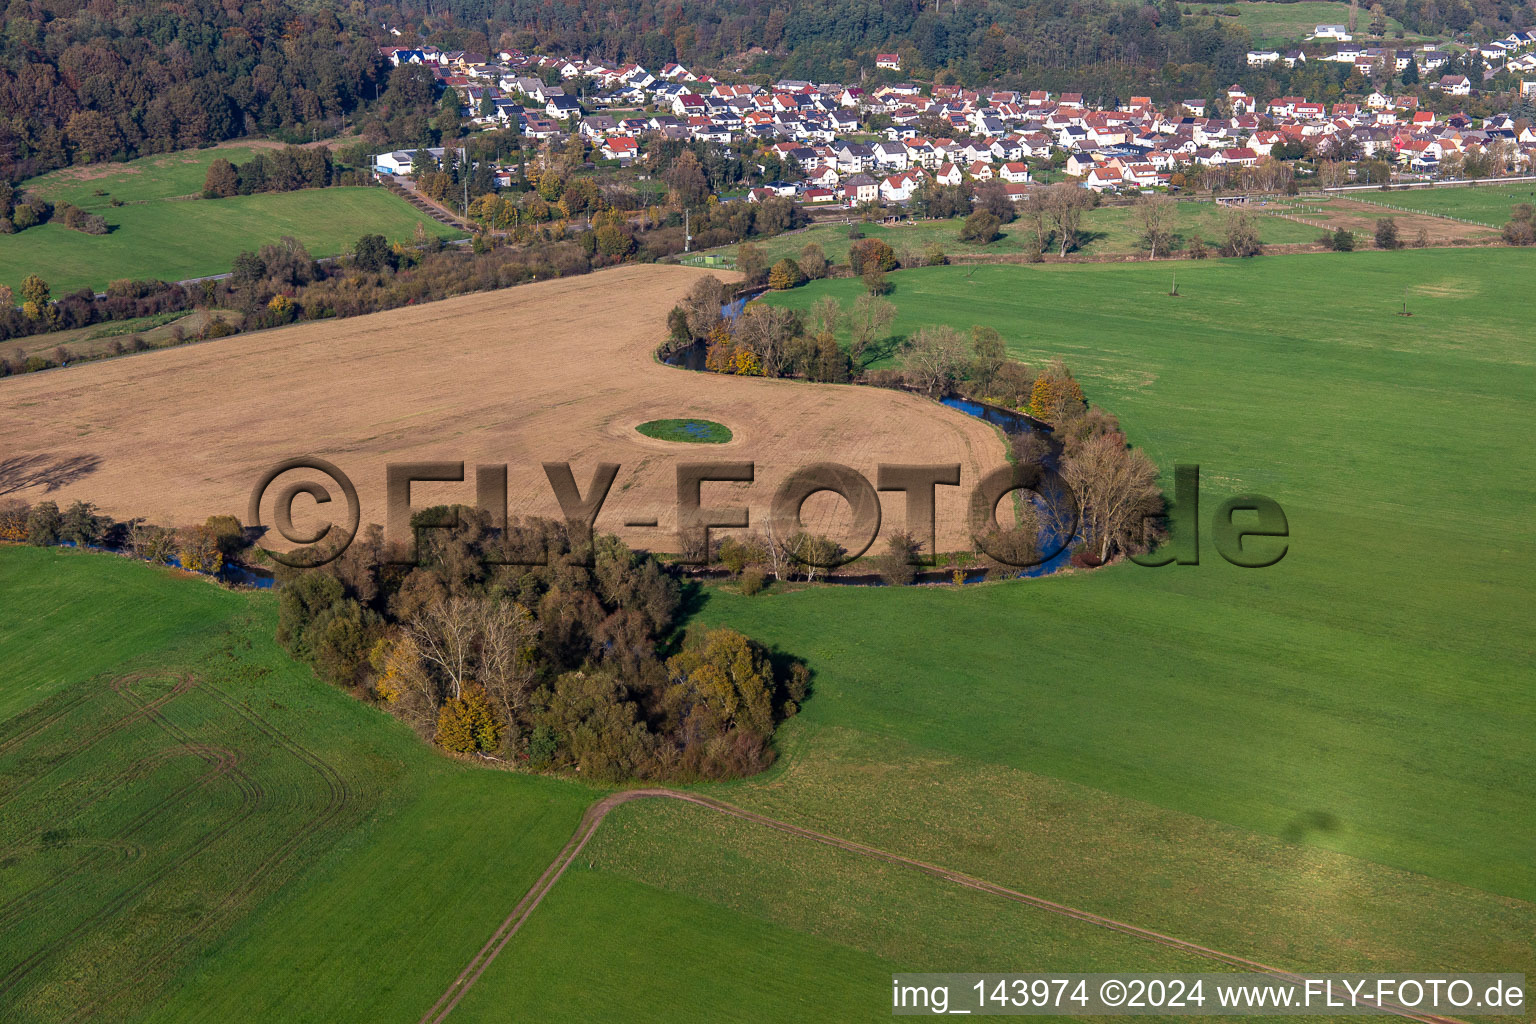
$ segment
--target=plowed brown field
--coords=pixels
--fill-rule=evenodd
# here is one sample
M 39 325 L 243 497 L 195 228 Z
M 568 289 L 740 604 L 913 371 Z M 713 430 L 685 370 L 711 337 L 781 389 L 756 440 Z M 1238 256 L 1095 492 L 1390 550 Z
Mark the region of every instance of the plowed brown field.
M 405 461 L 464 461 L 465 483 L 416 484 L 413 506 L 453 501 L 474 504 L 474 465 L 507 464 L 511 514 L 559 514 L 540 463 L 568 460 L 583 491 L 597 462 L 623 466 L 596 525 L 652 550 L 675 551 L 676 462 L 748 459 L 758 467 L 755 484 L 705 484 L 705 506 L 749 505 L 754 523 L 764 521 L 774 489 L 789 471 L 817 460 L 843 462 L 874 478 L 877 463 L 961 463 L 963 486 L 938 488 L 939 547 L 945 551 L 965 547 L 964 501 L 981 474 L 1005 461 L 1003 442 L 991 426 L 918 397 L 869 388 L 707 375 L 660 365 L 652 357 L 668 311 L 701 271 L 673 266 L 634 266 L 342 320 L 314 323 L 0 380 L 0 495 L 94 502 L 111 515 L 186 525 L 222 512 L 244 517 L 251 491 L 266 468 L 293 456 L 314 455 L 331 461 L 355 481 L 364 523 L 384 521 L 385 465 Z M 648 439 L 633 429 L 645 420 L 695 416 L 727 424 L 734 440 L 720 445 L 681 444 Z M 805 505 L 806 526 L 835 536 L 845 520 L 843 501 L 823 493 Z M 904 523 L 903 496 L 882 494 L 887 531 Z M 303 495 L 293 504 L 300 529 L 318 522 L 314 504 Z M 655 528 L 626 528 L 626 521 L 655 518 Z

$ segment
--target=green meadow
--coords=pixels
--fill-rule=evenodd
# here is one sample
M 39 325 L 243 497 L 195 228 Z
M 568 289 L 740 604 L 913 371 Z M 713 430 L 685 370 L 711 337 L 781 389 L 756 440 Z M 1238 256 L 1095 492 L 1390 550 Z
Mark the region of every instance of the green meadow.
M 716 795 L 773 816 L 966 871 L 991 881 L 1294 970 L 1404 971 L 1460 964 L 1536 970 L 1534 648 L 1526 618 L 1536 591 L 1529 499 L 1536 461 L 1521 441 L 1536 424 L 1536 364 L 1524 302 L 1530 255 L 1515 250 L 1428 251 L 1179 262 L 1180 298 L 1168 297 L 1169 265 L 936 268 L 893 274 L 898 336 L 930 324 L 993 325 L 1027 361 L 1064 356 L 1093 401 L 1111 409 L 1160 466 L 1200 464 L 1203 544 L 1199 566 L 1133 567 L 963 588 L 819 588 L 746 597 L 716 589 L 699 614 L 806 657 L 815 672 L 811 699 L 779 735 L 780 763 L 760 777 L 714 788 Z M 653 1017 L 665 1006 L 701 1018 L 713 992 L 729 998 L 722 1019 L 780 1019 L 774 1007 L 746 1010 L 763 972 L 803 992 L 806 960 L 820 961 L 832 1016 L 870 1020 L 889 1011 L 873 994 L 894 969 L 1173 969 L 1158 950 L 1083 933 L 1031 911 L 970 904 L 967 894 L 695 808 L 641 801 L 618 810 L 549 899 L 564 911 L 529 922 L 461 1007 L 471 1020 L 497 1020 L 493 1007 L 516 992 L 555 1019 L 580 1019 L 573 976 L 591 962 Z M 1288 554 L 1269 570 L 1237 569 L 1211 550 L 1209 517 L 1224 498 L 1249 491 L 1274 497 L 1289 519 Z M 861 282 L 830 280 L 769 298 L 802 308 L 828 293 L 850 304 Z M 855 979 L 871 999 L 850 1009 L 835 978 Z M 698 949 L 719 957 L 719 970 L 696 969 Z M 617 998 L 610 988 L 588 996 L 599 1010 Z M 1406 287 L 1413 317 L 1396 316 Z M 785 928 L 803 935 L 786 955 Z
M 1255 0 L 1252 2 L 1239 2 L 1234 5 L 1238 13 L 1237 22 L 1248 29 L 1256 46 L 1278 47 L 1299 45 L 1320 24 L 1334 24 L 1347 25 L 1349 20 L 1349 4 L 1340 2 L 1323 2 L 1319 0 L 1302 0 L 1292 3 Z M 1368 10 L 1358 18 L 1356 40 L 1368 39 L 1370 18 Z M 1198 6 L 1193 7 L 1196 14 L 1225 9 L 1224 5 Z M 1389 17 L 1386 32 L 1390 35 L 1403 28 L 1397 20 Z
M 52 172 L 22 186 L 53 202 L 67 201 L 105 217 L 111 229 L 107 235 L 92 236 L 50 223 L 0 238 L 0 282 L 18 292 L 21 279 L 34 272 L 48 282 L 55 297 L 84 286 L 99 290 L 117 278 L 178 280 L 227 273 L 240 251 L 254 250 L 287 234 L 297 238 L 317 257 L 343 254 L 365 233 L 378 232 L 391 239 L 409 240 L 419 223 L 439 238 L 459 237 L 460 233 L 420 213 L 401 199 L 379 188 L 343 187 L 206 200 L 199 198 L 207 165 L 220 155 L 239 163 L 255 151 L 237 146 L 143 158 L 129 163 Z
M 915 221 L 890 225 L 858 224 L 862 236 L 881 239 L 911 262 L 920 263 L 927 247 L 937 243 L 952 259 L 975 255 L 1017 255 L 1026 252 L 1031 244 L 1030 229 L 1022 218 L 1001 226 L 999 238 L 983 246 L 959 240 L 962 219 Z M 1140 241 L 1141 228 L 1133 205 L 1105 205 L 1083 214 L 1080 252 L 1089 255 L 1107 255 L 1146 252 Z M 783 257 L 795 258 L 808 243 L 818 243 L 832 262 L 846 262 L 851 243 L 846 224 L 828 224 L 753 242 L 772 263 Z M 1183 249 L 1198 235 L 1212 248 L 1219 246 L 1224 235 L 1225 212 L 1209 202 L 1179 202 L 1175 224 L 1176 244 Z M 1272 244 L 1314 242 L 1318 232 L 1305 225 L 1270 217 L 1255 218 L 1262 242 Z M 734 244 L 704 253 L 733 259 L 738 247 Z
M 1352 197 L 1434 215 L 1453 217 L 1499 227 L 1510 219 L 1512 206 L 1523 203 L 1536 205 L 1536 183 L 1526 182 L 1501 186 L 1473 186 L 1410 190 L 1395 190 L 1385 193 L 1369 193 Z
M 1536 672 L 1529 610 L 1535 602 L 1536 356 L 1529 324 L 1530 252 L 1490 247 L 1151 263 L 927 268 L 891 274 L 897 338 L 932 324 L 995 326 L 1017 357 L 1037 365 L 1058 355 L 1170 478 L 1177 463 L 1201 466 L 1199 565 L 1109 569 L 958 588 L 771 588 L 755 597 L 709 589 L 694 621 L 730 624 L 811 666 L 811 695 L 777 735 L 778 762 L 764 774 L 706 790 L 755 811 L 1276 966 L 1299 971 L 1536 971 Z M 120 559 L 8 547 L 0 550 L 6 617 L 0 620 L 0 772 L 5 830 L 36 832 L 33 844 L 6 838 L 0 909 L 19 896 L 30 927 L 0 931 L 0 965 L 27 960 L 123 886 L 188 853 L 186 833 L 125 830 L 146 800 L 211 770 L 184 757 L 159 762 L 152 719 L 94 741 L 113 711 L 165 696 L 184 674 L 208 681 L 165 702 L 163 716 L 208 746 L 247 751 L 240 764 L 264 796 L 222 783 L 188 803 L 193 820 L 220 822 L 255 802 L 236 834 L 259 863 L 298 834 L 293 850 L 230 909 L 215 901 L 234 874 L 218 850 L 190 852 L 191 886 L 160 882 L 92 945 L 61 945 L 0 999 L 7 1020 L 51 1020 L 79 985 L 94 992 L 152 961 L 152 994 L 115 1017 L 155 1021 L 411 1019 L 429 1007 L 565 840 L 595 792 L 572 783 L 472 769 L 435 755 L 395 722 L 318 682 L 274 647 L 272 595 L 235 594 Z M 638 800 L 615 811 L 449 1020 L 845 1020 L 888 1017 L 890 973 L 900 971 L 1217 970 L 1181 953 L 686 804 Z M 1237 569 L 1215 553 L 1210 519 L 1227 496 L 1267 494 L 1287 515 L 1286 557 L 1268 569 Z M 345 780 L 350 798 L 308 835 L 294 829 L 329 806 L 314 766 L 271 737 L 275 729 Z M 836 279 L 773 295 L 767 301 L 805 308 L 825 294 L 851 304 L 862 282 Z M 151 786 L 111 793 L 105 782 L 141 763 Z M 51 842 L 83 869 L 33 896 L 64 869 L 38 851 Z M 175 921 L 213 920 L 183 946 L 165 946 Z M 77 816 L 43 830 L 37 814 L 63 803 Z M 134 949 L 115 939 L 132 927 L 151 938 Z M 141 673 L 125 694 L 106 682 Z
M 398 722 L 317 681 L 273 643 L 277 607 L 270 595 L 236 593 L 119 557 L 6 546 L 0 553 L 4 615 L 0 622 L 0 851 L 0 1018 L 15 1023 L 58 1021 L 91 1006 L 99 1020 L 414 1020 L 438 995 L 565 842 L 593 793 L 578 784 L 474 769 L 435 754 Z

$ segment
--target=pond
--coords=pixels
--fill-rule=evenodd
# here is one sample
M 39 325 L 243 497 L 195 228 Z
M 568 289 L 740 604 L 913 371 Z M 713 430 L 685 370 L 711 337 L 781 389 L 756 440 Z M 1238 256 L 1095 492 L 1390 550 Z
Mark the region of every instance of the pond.
M 733 437 L 731 430 L 724 425 L 711 420 L 699 419 L 663 419 L 645 422 L 636 427 L 637 432 L 645 436 L 664 441 L 686 443 L 718 444 L 729 442 Z

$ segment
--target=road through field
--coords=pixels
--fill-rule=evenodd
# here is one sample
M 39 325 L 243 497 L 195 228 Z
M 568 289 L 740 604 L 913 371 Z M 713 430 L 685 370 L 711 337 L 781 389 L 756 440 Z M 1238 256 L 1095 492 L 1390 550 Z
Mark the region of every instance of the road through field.
M 363 524 L 385 522 L 385 466 L 400 462 L 464 462 L 464 483 L 415 484 L 412 504 L 476 503 L 476 465 L 507 465 L 510 514 L 560 515 L 540 463 L 568 461 L 583 493 L 598 462 L 622 465 L 596 526 L 652 550 L 676 551 L 677 463 L 691 461 L 751 461 L 757 466 L 754 483 L 706 483 L 704 507 L 750 507 L 753 523 L 763 522 L 776 487 L 790 471 L 820 460 L 845 463 L 873 481 L 880 463 L 960 463 L 961 487 L 938 487 L 939 544 L 946 551 L 968 546 L 964 496 L 984 472 L 1005 464 L 1005 446 L 992 426 L 919 397 L 883 389 L 701 374 L 662 365 L 653 358 L 668 312 L 704 271 L 647 264 L 415 305 L 372 315 L 310 323 L 0 380 L 0 497 L 92 502 L 121 519 L 140 516 L 160 525 L 191 525 L 217 513 L 245 517 L 250 494 L 268 466 L 309 454 L 332 462 L 357 485 Z M 726 444 L 685 444 L 645 438 L 634 429 L 646 420 L 699 417 L 724 423 L 735 436 Z M 806 503 L 806 527 L 839 537 L 848 505 L 825 493 Z M 294 505 L 297 530 L 312 530 L 323 522 L 313 501 L 303 496 Z M 888 527 L 899 530 L 906 514 L 904 496 L 892 491 L 882 498 Z M 271 524 L 272 499 L 291 474 L 272 488 L 261 521 Z
M 759 814 L 701 794 L 656 787 L 627 790 L 611 794 L 589 806 L 572 837 L 458 977 L 420 1019 L 419 1024 L 441 1024 L 511 940 L 616 807 L 637 799 L 670 799 L 690 803 L 726 815 L 869 858 L 916 870 L 944 881 L 1188 953 L 1244 972 L 1264 974 L 1295 984 L 1303 984 L 1307 976 L 1087 911 L 1010 889 L 964 873 Z M 1423 1024 L 1464 1024 L 1455 1018 L 1423 1013 L 1391 1003 L 1382 1003 L 1381 1010 Z

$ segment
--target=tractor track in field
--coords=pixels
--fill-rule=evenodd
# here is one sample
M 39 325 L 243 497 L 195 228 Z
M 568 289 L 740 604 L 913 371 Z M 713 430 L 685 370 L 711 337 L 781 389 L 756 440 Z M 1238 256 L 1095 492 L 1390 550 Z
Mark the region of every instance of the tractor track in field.
M 327 802 L 307 821 L 290 835 L 284 843 L 246 876 L 241 886 L 229 892 L 194 925 L 157 949 L 147 958 L 150 963 L 158 965 L 170 962 L 170 955 L 181 950 L 249 896 L 263 877 L 285 862 L 303 841 L 312 836 L 337 817 L 354 798 L 352 790 L 344 777 L 331 764 L 272 725 L 247 706 L 212 684 L 204 687 L 224 705 L 243 718 L 275 745 L 289 752 L 321 776 L 327 788 Z M 88 1019 L 104 1008 L 113 1004 L 142 982 L 142 978 L 79 1008 L 63 1020 L 75 1021 Z
M 229 817 L 146 878 L 122 890 L 68 932 L 34 951 L 0 976 L 0 997 L 9 993 L 54 954 L 149 891 L 250 819 L 270 799 L 264 785 L 237 766 L 241 757 L 238 751 L 199 742 L 185 729 L 160 713 L 172 701 L 195 687 L 213 697 L 271 743 L 274 748 L 285 751 L 320 776 L 326 791 L 325 803 L 191 925 L 147 955 L 144 973 L 116 991 L 77 1007 L 60 1020 L 82 1020 L 93 1016 L 137 987 L 178 952 L 248 899 L 266 875 L 278 868 L 304 842 L 336 818 L 355 798 L 351 785 L 334 766 L 272 725 L 255 711 L 220 688 L 188 675 L 179 677 L 172 689 L 150 701 L 141 701 L 130 690 L 143 676 L 127 675 L 111 679 L 107 685 L 133 709 L 100 728 L 78 746 L 0 800 L 0 807 L 107 737 L 135 723 L 146 720 L 167 734 L 177 745 L 139 759 L 112 778 L 114 784 L 150 765 L 188 754 L 204 761 L 208 769 L 148 807 L 111 837 L 113 847 L 195 791 L 226 777 L 235 782 L 241 801 Z M 0 905 L 0 923 L 35 907 L 37 899 L 67 886 L 113 851 L 104 848 L 86 856 L 70 870 Z M 69 700 L 6 738 L 0 752 L 44 731 L 83 704 L 89 694 Z M 102 793 L 81 798 L 71 809 L 71 815 L 90 806 L 113 787 L 110 783 Z
M 167 704 L 197 684 L 193 676 L 181 676 L 171 690 L 144 704 L 133 703 L 135 710 L 98 729 L 95 733 L 70 748 L 67 754 L 53 761 L 37 774 L 27 778 L 18 786 L 0 796 L 0 808 L 6 806 L 22 793 L 88 751 L 101 741 L 143 718 L 155 716 Z M 35 724 L 24 735 L 11 737 L 7 745 L 26 739 L 57 721 L 82 702 L 73 701 L 43 721 Z M 109 685 L 121 695 L 125 694 L 126 688 L 141 679 L 143 675 L 129 675 L 110 680 Z
M 238 811 L 218 827 L 206 833 L 191 847 L 146 878 L 119 891 L 105 904 L 79 922 L 66 933 L 32 952 L 0 977 L 0 996 L 6 995 L 52 955 L 78 938 L 91 927 L 115 915 L 135 899 L 158 884 L 251 816 L 266 798 L 260 783 L 244 773 L 238 766 L 239 755 L 193 742 L 192 737 L 160 713 L 161 708 L 173 698 L 196 685 L 195 676 L 183 676 L 169 694 L 140 705 L 132 695 L 129 686 L 138 677 L 121 677 L 111 682 L 112 689 L 137 709 L 97 735 L 103 735 L 142 717 L 158 726 L 190 752 L 208 762 L 211 770 L 199 780 L 198 785 L 206 785 L 214 779 L 227 776 L 234 781 L 242 799 Z M 145 815 L 153 815 L 159 808 L 152 808 Z
M 1253 973 L 1264 974 L 1292 984 L 1304 984 L 1307 976 L 1118 920 L 1031 895 L 960 872 L 766 816 L 699 794 L 662 788 L 640 788 L 611 794 L 588 807 L 572 836 L 541 875 L 432 1007 L 420 1019 L 419 1024 L 441 1024 L 496 958 L 590 840 L 612 809 L 636 799 L 669 799 L 681 801 L 851 853 L 914 870 L 948 882 Z M 1423 1024 L 1466 1024 L 1459 1019 L 1423 1013 L 1386 1001 L 1378 1009 Z

